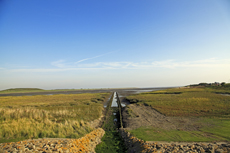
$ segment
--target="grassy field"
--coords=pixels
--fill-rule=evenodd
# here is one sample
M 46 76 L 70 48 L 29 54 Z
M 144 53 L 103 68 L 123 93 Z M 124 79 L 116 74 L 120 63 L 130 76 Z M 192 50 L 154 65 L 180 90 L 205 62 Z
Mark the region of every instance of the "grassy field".
M 58 95 L 52 95 L 22 96 L 14 97 L 8 96 L 4 97 L 0 97 L 0 142 L 14 141 L 31 138 L 53 137 L 54 138 L 78 138 L 88 133 L 92 130 L 88 122 L 98 118 L 102 115 L 103 106 L 103 102 L 109 98 L 110 93 L 100 93 L 92 94 L 86 93 L 88 94 L 80 94 Z
M 167 130 L 159 128 L 149 127 L 141 127 L 137 129 L 129 131 L 132 133 L 132 134 L 141 139 L 147 141 L 164 141 L 189 142 L 201 142 L 226 141 L 230 141 L 230 130 L 229 132 L 230 126 L 230 119 L 215 119 L 205 118 L 201 121 L 212 123 L 212 127 L 206 126 L 197 131 L 193 131 L 173 130 Z
M 127 98 L 130 102 L 148 105 L 154 108 L 160 112 L 168 116 L 205 116 L 205 117 L 209 116 L 213 116 L 230 117 L 230 96 L 224 96 L 220 94 L 216 94 L 216 92 L 221 92 L 220 90 L 216 90 L 207 88 L 191 88 L 193 89 L 186 88 L 180 89 L 182 88 L 178 88 L 176 89 L 169 89 L 160 91 L 156 91 L 147 93 L 142 93 L 140 94 L 127 97 Z
M 59 89 L 47 90 L 36 88 L 12 88 L 10 89 L 2 90 L 1 89 L 0 94 L 17 93 L 26 93 L 41 92 L 53 92 L 68 91 L 73 91 L 86 90 L 90 90 L 88 89 Z M 96 90 L 95 88 L 94 90 Z
M 227 94 L 230 93 L 230 89 L 207 88 L 176 88 L 174 89 L 169 89 L 160 91 L 156 91 L 147 93 L 143 93 L 127 97 L 128 100 L 133 103 L 142 104 L 150 106 L 166 116 L 183 117 L 193 117 L 200 118 L 201 122 L 206 123 L 207 126 L 202 127 L 199 131 L 165 130 L 161 129 L 152 127 L 142 127 L 131 131 L 131 133 L 140 138 L 147 141 L 230 141 L 230 95 L 222 95 L 219 93 L 223 93 Z

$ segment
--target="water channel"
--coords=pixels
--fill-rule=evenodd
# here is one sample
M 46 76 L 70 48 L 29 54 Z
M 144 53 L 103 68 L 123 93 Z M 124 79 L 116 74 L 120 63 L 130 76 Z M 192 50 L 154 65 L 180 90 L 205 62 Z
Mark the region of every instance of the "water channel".
M 114 92 L 113 97 L 113 98 L 112 102 L 111 107 L 118 107 L 117 101 L 117 97 L 116 92 Z
M 97 153 L 119 153 L 117 152 L 122 153 L 127 152 L 127 148 L 125 147 L 124 142 L 119 133 L 117 129 L 121 127 L 120 123 L 120 119 L 119 106 L 118 107 L 119 100 L 116 92 L 114 92 L 111 97 L 107 104 L 106 111 L 106 115 L 104 123 L 103 123 L 102 127 L 105 131 L 105 134 L 102 139 L 102 143 L 98 145 L 97 146 L 95 150 L 96 152 Z

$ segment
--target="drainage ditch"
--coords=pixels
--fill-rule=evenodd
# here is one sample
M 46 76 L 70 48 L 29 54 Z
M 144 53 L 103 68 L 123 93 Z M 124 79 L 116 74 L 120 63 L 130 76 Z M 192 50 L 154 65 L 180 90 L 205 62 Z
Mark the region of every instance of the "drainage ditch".
M 105 120 L 102 127 L 105 131 L 105 134 L 101 140 L 103 141 L 98 145 L 97 146 L 95 150 L 98 153 L 122 153 L 127 151 L 127 149 L 125 146 L 124 142 L 119 133 L 118 129 L 121 127 L 122 127 L 122 122 L 121 109 L 122 107 L 119 98 L 118 94 L 115 92 L 114 92 L 106 108 L 106 113 Z

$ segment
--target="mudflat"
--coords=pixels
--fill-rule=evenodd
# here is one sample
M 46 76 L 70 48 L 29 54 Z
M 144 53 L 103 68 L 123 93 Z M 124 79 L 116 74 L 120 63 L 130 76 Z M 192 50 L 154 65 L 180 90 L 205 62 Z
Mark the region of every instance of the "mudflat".
M 150 91 L 161 90 L 166 89 L 171 87 L 163 87 L 161 88 L 118 88 L 98 89 L 94 89 L 72 90 L 65 90 L 67 91 L 62 90 L 58 91 L 58 90 L 51 91 L 51 90 L 48 91 L 42 90 L 38 92 L 28 92 L 10 93 L 0 93 L 0 96 L 25 96 L 42 95 L 47 95 L 64 94 L 73 94 L 90 93 L 100 93 L 111 92 L 115 92 L 115 91 L 124 96 L 127 96 L 133 94 L 144 92 Z

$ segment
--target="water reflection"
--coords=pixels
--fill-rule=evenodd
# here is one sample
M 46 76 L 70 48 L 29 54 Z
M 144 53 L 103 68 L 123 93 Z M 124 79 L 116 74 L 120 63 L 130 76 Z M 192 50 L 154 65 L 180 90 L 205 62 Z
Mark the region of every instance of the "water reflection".
M 230 94 L 219 94 L 225 96 L 230 96 Z
M 124 107 L 127 105 L 123 103 L 122 104 L 121 102 L 121 106 Z
M 111 107 L 118 107 L 117 101 L 116 92 L 114 92 L 113 99 Z
M 131 92 L 129 91 L 136 93 L 136 94 L 146 92 L 150 92 L 155 90 L 126 90 L 124 91 L 128 91 Z

